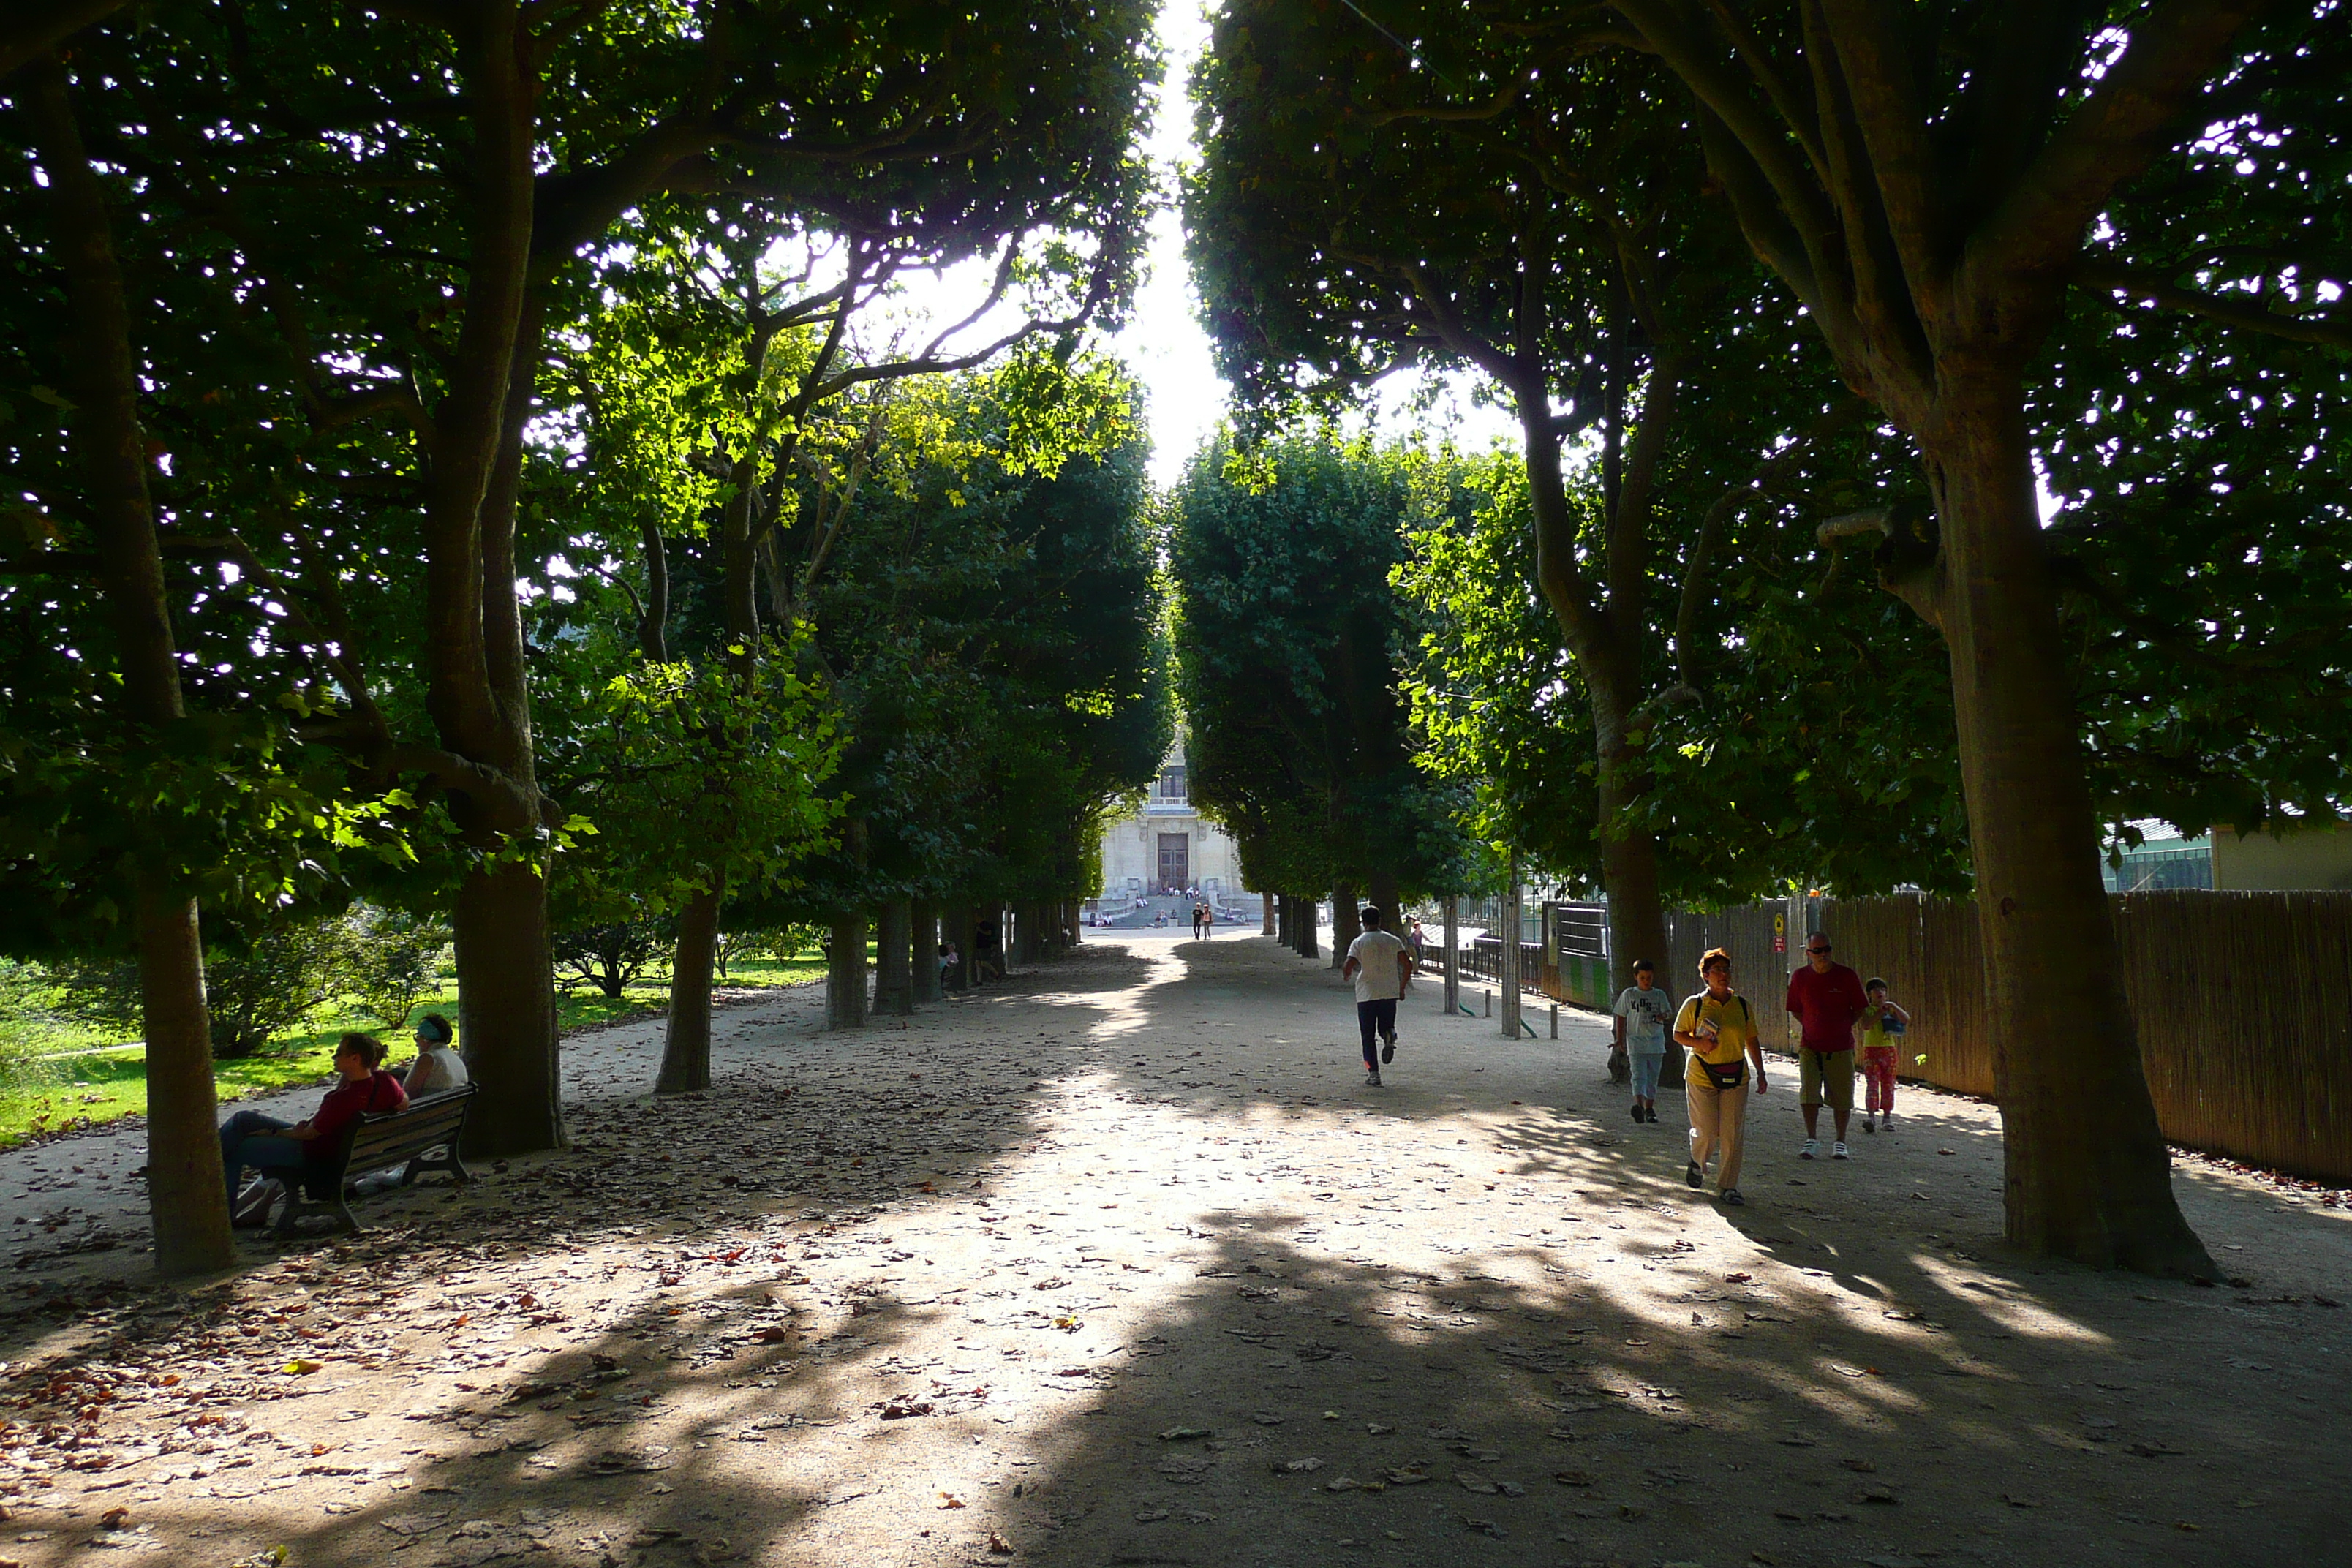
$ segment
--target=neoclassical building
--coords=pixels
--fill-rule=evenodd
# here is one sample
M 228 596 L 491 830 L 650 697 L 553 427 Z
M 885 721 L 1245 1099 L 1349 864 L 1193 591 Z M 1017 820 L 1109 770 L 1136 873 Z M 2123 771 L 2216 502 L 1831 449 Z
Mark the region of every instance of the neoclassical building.
M 1104 898 L 1111 900 L 1195 887 L 1230 896 L 1243 891 L 1237 847 L 1221 827 L 1199 816 L 1190 804 L 1183 735 L 1180 731 L 1139 814 L 1115 819 L 1105 826 L 1102 848 Z

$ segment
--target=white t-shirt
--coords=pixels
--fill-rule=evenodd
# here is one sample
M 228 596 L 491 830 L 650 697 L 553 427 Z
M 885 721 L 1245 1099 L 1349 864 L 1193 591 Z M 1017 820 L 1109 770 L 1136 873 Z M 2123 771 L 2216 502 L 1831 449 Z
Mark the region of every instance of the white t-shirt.
M 463 1058 L 446 1044 L 421 1047 L 417 1061 L 411 1068 L 404 1086 L 412 1100 L 421 1095 L 443 1093 L 465 1086 L 470 1079 Z
M 1636 985 L 1624 988 L 1613 1005 L 1613 1016 L 1626 1020 L 1626 1045 L 1630 1054 L 1664 1054 L 1668 1026 L 1677 1008 L 1664 988 L 1654 985 L 1645 991 Z
M 1397 956 L 1407 951 L 1404 942 L 1382 929 L 1365 931 L 1352 942 L 1346 956 L 1360 965 L 1354 978 L 1355 999 L 1360 1002 L 1398 998 L 1402 985 Z

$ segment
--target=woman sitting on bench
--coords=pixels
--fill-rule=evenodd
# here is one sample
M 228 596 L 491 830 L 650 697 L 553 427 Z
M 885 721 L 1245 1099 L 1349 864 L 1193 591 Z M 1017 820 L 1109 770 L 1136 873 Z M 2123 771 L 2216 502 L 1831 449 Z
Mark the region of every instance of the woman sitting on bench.
M 424 1015 L 415 1034 L 418 1058 L 404 1069 L 393 1069 L 392 1076 L 399 1079 L 410 1100 L 455 1090 L 470 1081 L 467 1068 L 453 1047 L 454 1030 L 446 1018 L 438 1013 Z
M 341 1035 L 333 1059 L 340 1079 L 310 1119 L 294 1125 L 256 1110 L 236 1111 L 220 1130 L 221 1152 L 228 1199 L 236 1225 L 256 1226 L 265 1223 L 271 1200 L 277 1195 L 270 1182 L 291 1183 L 301 1180 L 305 1163 L 315 1157 L 321 1164 L 333 1156 L 341 1132 L 362 1114 L 404 1110 L 408 1099 L 400 1082 L 380 1068 L 387 1051 L 381 1042 L 362 1033 Z M 248 1165 L 258 1178 L 240 1207 L 239 1180 Z

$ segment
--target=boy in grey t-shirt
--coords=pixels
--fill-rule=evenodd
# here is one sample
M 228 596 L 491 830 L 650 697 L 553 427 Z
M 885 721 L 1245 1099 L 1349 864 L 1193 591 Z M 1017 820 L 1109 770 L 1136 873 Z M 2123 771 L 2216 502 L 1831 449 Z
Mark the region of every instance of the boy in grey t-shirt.
M 1631 1115 L 1636 1122 L 1655 1122 L 1654 1097 L 1662 1070 L 1668 1029 L 1676 1005 L 1656 984 L 1654 965 L 1647 959 L 1637 961 L 1633 970 L 1635 984 L 1622 991 L 1612 1007 L 1616 1044 L 1627 1052 L 1634 1097 Z

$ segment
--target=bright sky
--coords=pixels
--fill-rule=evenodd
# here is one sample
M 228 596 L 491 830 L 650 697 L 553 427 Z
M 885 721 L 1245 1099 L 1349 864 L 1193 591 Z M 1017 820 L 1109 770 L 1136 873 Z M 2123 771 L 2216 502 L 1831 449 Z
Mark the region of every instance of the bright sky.
M 1143 275 L 1131 322 L 1104 345 L 1128 364 L 1145 388 L 1148 419 L 1154 447 L 1150 471 L 1156 484 L 1170 486 L 1228 414 L 1230 390 L 1216 374 L 1186 264 L 1181 221 L 1172 205 L 1155 214 L 1150 232 Z M 1190 72 L 1209 41 L 1204 0 L 1164 0 L 1157 26 L 1168 69 L 1145 148 L 1172 201 L 1175 172 L 1197 158 L 1189 88 Z M 1423 415 L 1409 407 L 1423 378 L 1409 372 L 1377 387 L 1368 417 L 1379 436 L 1448 435 L 1465 448 L 1483 449 L 1496 439 L 1515 439 L 1515 426 L 1496 410 L 1474 406 L 1465 386 L 1444 385 L 1434 409 Z M 932 278 L 904 278 L 898 300 L 875 315 L 877 331 L 902 325 L 913 340 L 961 317 L 986 293 L 990 263 L 978 259 Z M 971 348 L 1011 325 L 1012 312 L 1000 309 L 960 336 L 951 347 Z
M 1181 221 L 1171 206 L 1153 219 L 1134 321 L 1108 345 L 1128 363 L 1146 387 L 1154 453 L 1150 470 L 1156 482 L 1169 486 L 1227 414 L 1230 390 L 1215 373 L 1184 257 Z M 1189 76 L 1210 39 L 1204 0 L 1164 0 L 1157 28 L 1169 69 L 1146 148 L 1173 194 L 1173 172 L 1197 159 Z M 1496 439 L 1515 440 L 1517 428 L 1497 410 L 1473 406 L 1465 386 L 1447 385 L 1431 413 L 1418 415 L 1408 406 L 1423 382 L 1416 372 L 1381 384 L 1368 415 L 1379 436 L 1451 435 L 1459 445 L 1483 450 Z

